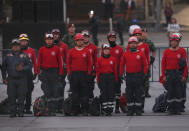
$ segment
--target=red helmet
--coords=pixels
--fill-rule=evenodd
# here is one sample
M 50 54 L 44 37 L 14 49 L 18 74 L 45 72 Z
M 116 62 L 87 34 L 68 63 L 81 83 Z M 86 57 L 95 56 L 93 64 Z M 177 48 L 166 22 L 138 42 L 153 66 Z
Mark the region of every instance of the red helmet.
M 169 38 L 170 41 L 174 40 L 179 41 L 180 41 L 182 37 L 180 33 L 172 33 Z
M 134 36 L 133 36 L 129 38 L 128 43 L 134 42 L 138 43 L 138 39 Z
M 142 30 L 140 28 L 136 28 L 135 30 L 134 28 L 132 35 L 137 34 L 142 34 Z
M 115 31 L 110 31 L 107 36 L 107 38 L 108 38 L 112 36 L 116 37 L 116 35 Z
M 75 40 L 74 38 L 75 41 L 82 40 L 84 39 L 82 34 L 80 33 L 79 33 L 75 35 Z

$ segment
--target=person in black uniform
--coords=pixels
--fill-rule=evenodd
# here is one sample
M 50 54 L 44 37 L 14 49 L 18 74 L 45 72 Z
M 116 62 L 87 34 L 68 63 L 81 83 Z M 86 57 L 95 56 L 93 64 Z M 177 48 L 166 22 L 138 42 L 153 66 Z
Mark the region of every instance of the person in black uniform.
M 32 67 L 32 63 L 31 65 L 30 59 L 26 54 L 21 52 L 20 41 L 17 39 L 13 39 L 12 42 L 12 51 L 6 55 L 3 61 L 2 68 L 2 73 L 3 83 L 8 85 L 7 86 L 8 99 L 10 107 L 10 117 L 16 117 L 17 111 L 19 117 L 23 117 L 24 115 L 24 102 L 26 94 L 27 86 L 27 73 Z M 7 75 L 8 73 L 8 77 Z

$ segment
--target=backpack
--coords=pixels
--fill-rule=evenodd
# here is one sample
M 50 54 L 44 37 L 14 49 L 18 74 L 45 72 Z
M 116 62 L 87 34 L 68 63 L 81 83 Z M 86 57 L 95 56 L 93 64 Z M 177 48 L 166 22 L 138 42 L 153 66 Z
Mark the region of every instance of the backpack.
M 45 98 L 46 97 L 42 96 L 37 98 L 36 99 L 34 103 L 33 108 L 34 116 L 47 116 L 49 112 L 49 108 L 48 110 L 46 103 Z
M 126 113 L 127 111 L 127 103 L 126 94 L 124 92 L 120 98 L 120 108 L 123 113 Z
M 73 111 L 72 102 L 71 96 L 70 96 L 64 100 L 63 111 L 66 117 L 67 116 L 71 116 Z
M 8 114 L 9 112 L 8 98 L 4 99 L 0 104 L 0 114 Z
M 93 116 L 100 116 L 101 112 L 101 102 L 99 97 L 95 97 L 91 103 L 89 104 L 89 108 L 88 113 Z
M 161 112 L 165 112 L 166 111 L 168 107 L 167 100 L 167 92 L 165 92 L 163 93 L 155 99 L 155 103 L 152 110 L 153 110 L 154 113 Z

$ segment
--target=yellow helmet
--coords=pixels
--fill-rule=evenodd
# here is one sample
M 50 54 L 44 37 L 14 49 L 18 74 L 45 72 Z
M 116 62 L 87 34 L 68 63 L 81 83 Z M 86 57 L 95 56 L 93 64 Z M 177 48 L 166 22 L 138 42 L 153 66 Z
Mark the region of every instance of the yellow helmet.
M 20 34 L 19 37 L 20 42 L 21 40 L 25 40 L 29 41 L 28 35 L 26 34 Z

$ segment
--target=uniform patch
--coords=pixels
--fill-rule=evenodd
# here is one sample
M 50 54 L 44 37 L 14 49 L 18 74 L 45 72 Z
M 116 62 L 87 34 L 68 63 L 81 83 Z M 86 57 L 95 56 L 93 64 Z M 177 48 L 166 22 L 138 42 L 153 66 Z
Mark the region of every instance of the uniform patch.
M 86 56 L 85 52 L 82 56 L 85 58 Z
M 92 49 L 89 49 L 89 52 L 92 53 Z
M 51 53 L 52 56 L 55 56 L 55 52 L 53 50 Z
M 113 61 L 110 61 L 111 66 L 113 63 Z
M 177 54 L 177 58 L 181 58 L 181 55 L 179 54 Z
M 115 53 L 118 54 L 119 54 L 119 50 L 115 50 Z
M 29 58 L 31 58 L 31 54 L 29 52 L 28 54 Z
M 137 55 L 136 58 L 139 59 L 140 59 L 140 55 Z
M 141 51 L 144 52 L 145 50 L 145 48 L 141 48 Z

